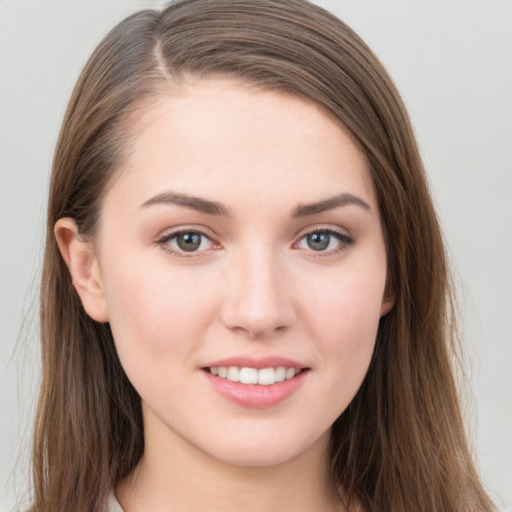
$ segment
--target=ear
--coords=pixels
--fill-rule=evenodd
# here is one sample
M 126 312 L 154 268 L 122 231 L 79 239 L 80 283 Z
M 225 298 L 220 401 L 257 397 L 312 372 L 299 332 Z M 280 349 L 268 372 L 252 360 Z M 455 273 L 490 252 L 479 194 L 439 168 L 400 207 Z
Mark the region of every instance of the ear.
M 95 254 L 91 242 L 85 241 L 78 232 L 75 221 L 70 218 L 62 218 L 57 221 L 54 231 L 61 254 L 70 272 L 73 284 L 88 315 L 97 322 L 105 322 L 109 320 L 107 304 L 105 298 L 98 259 Z
M 381 310 L 381 317 L 384 316 L 391 311 L 395 303 L 395 294 L 389 281 L 389 279 L 386 284 L 382 301 Z

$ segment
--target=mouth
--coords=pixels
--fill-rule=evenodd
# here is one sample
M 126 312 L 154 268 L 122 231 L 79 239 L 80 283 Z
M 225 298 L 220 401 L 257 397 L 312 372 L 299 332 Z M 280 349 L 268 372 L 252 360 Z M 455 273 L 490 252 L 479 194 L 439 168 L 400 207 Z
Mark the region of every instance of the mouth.
M 304 386 L 311 368 L 303 366 L 299 362 L 280 357 L 268 357 L 260 359 L 245 357 L 236 357 L 213 362 L 201 369 L 214 390 L 226 399 L 242 407 L 259 409 L 272 407 L 284 401 L 296 393 Z
M 308 371 L 308 368 L 299 368 L 282 366 L 262 368 L 231 366 L 211 366 L 203 369 L 213 376 L 220 379 L 224 379 L 231 382 L 252 385 L 270 386 L 282 382 L 290 380 L 302 373 Z

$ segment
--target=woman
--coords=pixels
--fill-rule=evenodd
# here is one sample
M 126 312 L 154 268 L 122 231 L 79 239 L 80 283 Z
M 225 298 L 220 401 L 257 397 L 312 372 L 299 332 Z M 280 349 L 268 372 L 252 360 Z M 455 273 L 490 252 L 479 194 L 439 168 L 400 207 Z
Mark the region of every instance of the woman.
M 34 444 L 35 511 L 104 510 L 108 502 L 112 510 L 228 510 L 237 507 L 261 510 L 494 510 L 477 477 L 467 446 L 451 366 L 454 344 L 449 281 L 442 240 L 409 120 L 390 78 L 365 44 L 344 24 L 325 11 L 302 0 L 258 1 L 189 0 L 174 3 L 161 12 L 143 11 L 124 20 L 97 48 L 79 79 L 65 117 L 54 160 L 42 292 L 43 379 Z

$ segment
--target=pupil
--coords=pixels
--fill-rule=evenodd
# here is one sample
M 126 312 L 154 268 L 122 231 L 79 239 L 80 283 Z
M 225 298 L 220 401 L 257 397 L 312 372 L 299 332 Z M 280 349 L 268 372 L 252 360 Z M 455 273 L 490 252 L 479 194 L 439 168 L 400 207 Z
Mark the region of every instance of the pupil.
M 178 235 L 177 239 L 177 243 L 180 248 L 184 251 L 190 252 L 194 251 L 198 249 L 201 243 L 201 235 L 194 233 L 186 233 Z
M 309 247 L 314 250 L 317 251 L 325 250 L 328 246 L 330 241 L 330 235 L 327 233 L 313 233 L 308 235 L 307 240 Z

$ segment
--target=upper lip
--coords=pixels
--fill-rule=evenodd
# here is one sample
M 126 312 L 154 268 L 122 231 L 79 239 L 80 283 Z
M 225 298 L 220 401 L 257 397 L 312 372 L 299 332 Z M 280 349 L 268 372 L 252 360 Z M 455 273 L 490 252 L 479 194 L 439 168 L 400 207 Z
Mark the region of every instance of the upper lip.
M 205 365 L 204 368 L 219 367 L 227 367 L 232 366 L 241 368 L 245 367 L 258 369 L 284 367 L 288 368 L 303 369 L 308 367 L 300 362 L 287 358 L 275 355 L 270 355 L 262 357 L 238 356 L 230 357 L 213 361 Z

